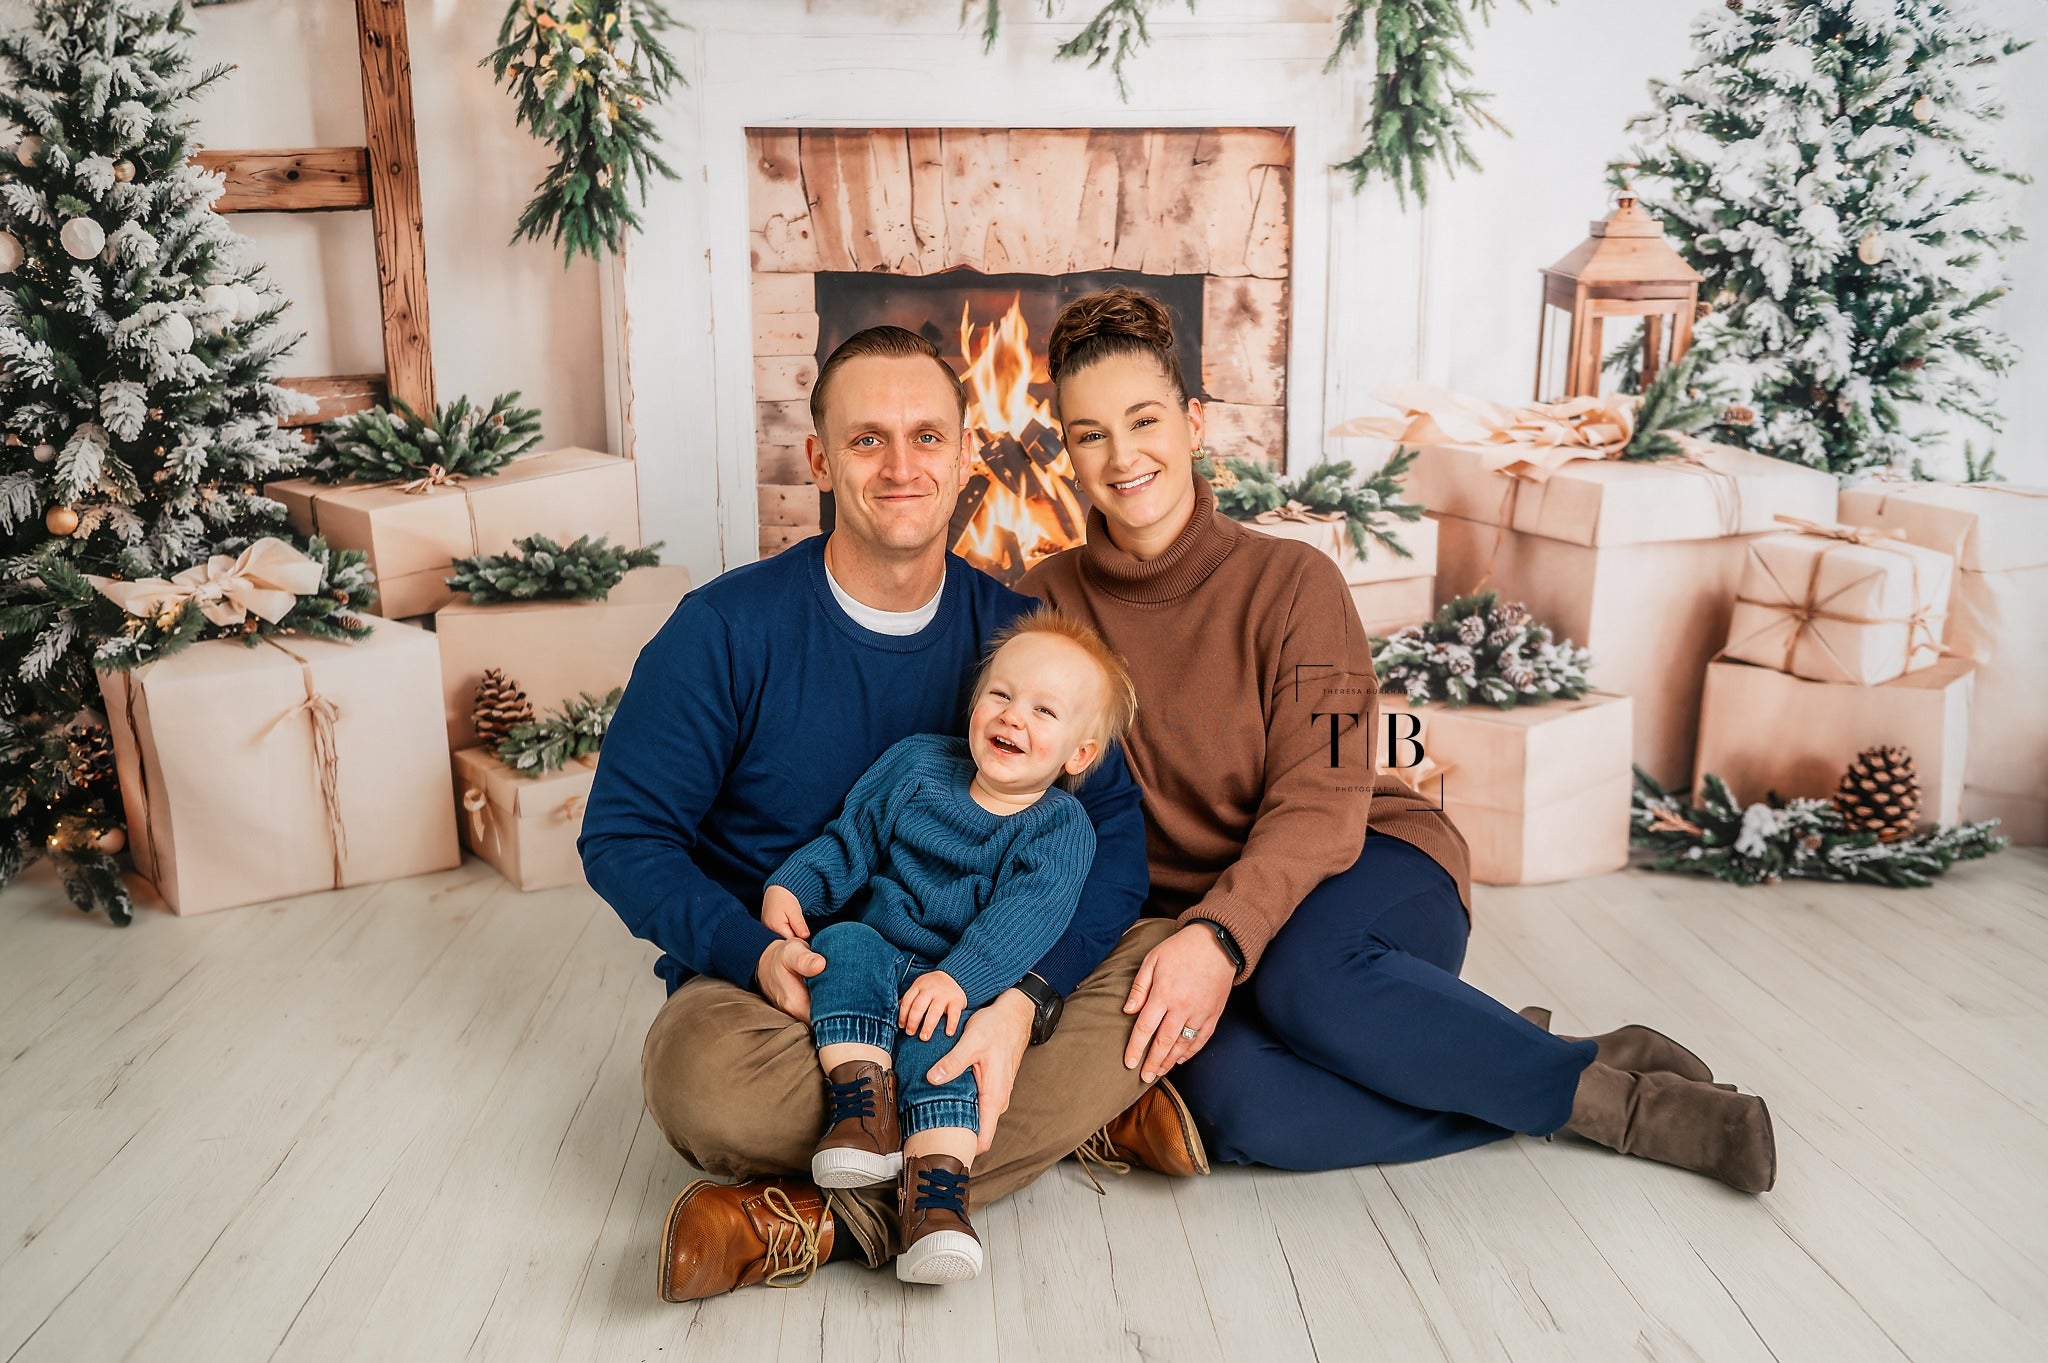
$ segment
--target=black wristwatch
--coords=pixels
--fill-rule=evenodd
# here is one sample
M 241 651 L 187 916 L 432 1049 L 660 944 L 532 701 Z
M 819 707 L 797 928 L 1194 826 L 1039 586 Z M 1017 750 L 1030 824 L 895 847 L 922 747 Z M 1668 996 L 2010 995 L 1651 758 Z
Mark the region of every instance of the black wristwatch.
M 1014 986 L 1031 999 L 1034 1006 L 1034 1015 L 1030 1041 L 1031 1046 L 1041 1044 L 1050 1038 L 1058 1025 L 1064 1006 L 1063 996 L 1041 977 L 1035 973 L 1028 973 Z
M 1241 974 L 1245 968 L 1246 959 L 1243 952 L 1228 929 L 1214 920 L 1203 918 L 1193 918 L 1188 922 L 1208 928 L 1214 933 L 1220 947 L 1233 967 L 1234 973 Z

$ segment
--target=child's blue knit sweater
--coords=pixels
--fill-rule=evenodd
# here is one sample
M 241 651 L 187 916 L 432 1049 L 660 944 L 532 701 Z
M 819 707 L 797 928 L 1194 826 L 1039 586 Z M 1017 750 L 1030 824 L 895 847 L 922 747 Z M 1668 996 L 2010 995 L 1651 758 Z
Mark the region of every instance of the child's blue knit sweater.
M 998 815 L 979 806 L 969 792 L 976 770 L 965 739 L 940 735 L 913 735 L 891 746 L 853 787 L 842 811 L 819 836 L 791 855 L 768 881 L 792 891 L 810 919 L 830 919 L 852 910 L 893 946 L 933 963 L 959 984 L 971 1007 L 983 1006 L 1021 978 L 1061 935 L 1072 917 L 1094 858 L 1097 839 L 1080 800 L 1056 787 L 1015 815 Z

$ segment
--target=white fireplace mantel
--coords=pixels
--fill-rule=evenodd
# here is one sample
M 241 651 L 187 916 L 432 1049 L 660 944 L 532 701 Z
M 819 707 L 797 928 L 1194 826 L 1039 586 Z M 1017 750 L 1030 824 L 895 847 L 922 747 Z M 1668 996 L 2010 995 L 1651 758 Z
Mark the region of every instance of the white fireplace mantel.
M 978 32 L 962 31 L 957 0 L 804 4 L 774 0 L 698 0 L 675 50 L 691 82 L 660 111 L 661 153 L 681 177 L 650 188 L 641 238 L 632 244 L 616 282 L 611 334 L 619 445 L 639 461 L 643 528 L 701 581 L 757 556 L 747 127 L 1292 127 L 1295 138 L 1293 270 L 1287 420 L 1290 460 L 1298 465 L 1324 449 L 1323 431 L 1359 406 L 1374 379 L 1415 370 L 1423 343 L 1424 217 L 1400 212 L 1384 190 L 1357 196 L 1329 166 L 1352 152 L 1362 123 L 1361 72 L 1322 75 L 1333 37 L 1327 0 L 1204 0 L 1194 17 L 1173 7 L 1152 22 L 1153 42 L 1130 66 L 1131 102 L 1121 103 L 1109 72 L 1051 58 L 1081 20 L 1043 21 L 1033 0 L 1010 0 L 998 49 L 984 56 Z

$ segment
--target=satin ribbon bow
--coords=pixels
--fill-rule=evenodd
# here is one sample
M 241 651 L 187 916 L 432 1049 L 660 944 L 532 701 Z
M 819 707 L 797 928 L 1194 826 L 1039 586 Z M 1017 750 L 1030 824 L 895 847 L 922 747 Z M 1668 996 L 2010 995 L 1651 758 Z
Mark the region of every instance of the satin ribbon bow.
M 168 615 L 174 618 L 187 602 L 195 602 L 209 623 L 224 626 L 241 624 L 252 614 L 274 625 L 290 611 L 299 597 L 318 591 L 322 580 L 322 566 L 282 539 L 267 537 L 254 542 L 238 556 L 214 555 L 204 564 L 185 569 L 169 579 L 154 577 L 127 582 L 93 575 L 87 579 L 98 592 L 134 615 L 161 621 Z
M 1531 481 L 1543 481 L 1564 464 L 1579 459 L 1613 459 L 1621 457 L 1633 437 L 1639 400 L 1633 396 L 1575 397 L 1562 402 L 1511 407 L 1414 381 L 1381 384 L 1371 394 L 1376 400 L 1399 409 L 1399 415 L 1353 418 L 1332 428 L 1331 435 L 1379 437 L 1408 445 L 1496 445 L 1504 447 L 1486 459 L 1488 469 Z
M 1341 511 L 1317 512 L 1296 501 L 1290 500 L 1283 506 L 1260 512 L 1251 519 L 1254 524 L 1276 524 L 1286 522 L 1317 524 L 1345 520 L 1345 513 Z

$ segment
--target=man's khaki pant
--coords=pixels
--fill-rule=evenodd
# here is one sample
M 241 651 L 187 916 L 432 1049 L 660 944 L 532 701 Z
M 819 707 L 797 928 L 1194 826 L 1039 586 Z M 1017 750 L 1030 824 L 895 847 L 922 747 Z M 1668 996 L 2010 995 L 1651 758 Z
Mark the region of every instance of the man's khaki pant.
M 671 996 L 651 1026 L 643 1050 L 643 1088 L 647 1109 L 670 1143 L 692 1165 L 712 1175 L 737 1180 L 793 1174 L 806 1176 L 827 1117 L 825 1085 L 809 1030 L 753 992 L 706 975 L 688 981 Z M 1112 953 L 1067 999 L 1060 1024 L 1050 1041 L 1028 1049 L 991 1149 L 973 1163 L 972 1206 L 983 1206 L 1024 1187 L 1136 1101 L 1147 1086 L 1122 1063 L 1133 1020 L 1121 1010 L 1143 957 L 1178 926 L 1168 919 L 1142 919 L 1126 932 Z M 898 1238 L 896 1187 L 892 1184 L 828 1192 L 837 1227 L 853 1234 L 871 1268 L 892 1259 Z

